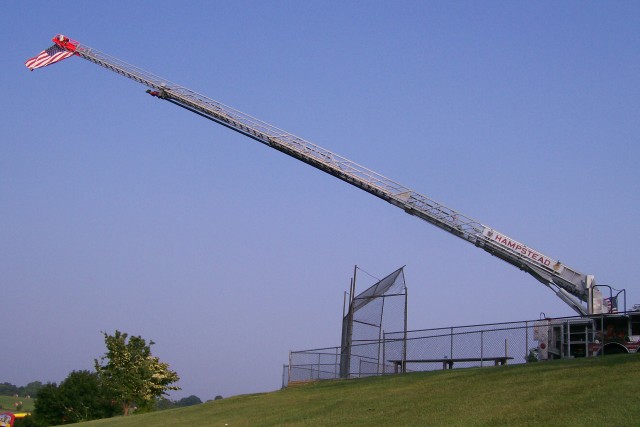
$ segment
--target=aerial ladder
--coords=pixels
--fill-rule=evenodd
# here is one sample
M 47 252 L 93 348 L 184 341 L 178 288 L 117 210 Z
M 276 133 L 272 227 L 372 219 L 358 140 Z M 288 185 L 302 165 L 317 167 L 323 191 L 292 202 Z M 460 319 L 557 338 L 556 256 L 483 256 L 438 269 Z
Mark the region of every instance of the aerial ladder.
M 294 135 L 184 87 L 173 83 L 62 35 L 58 35 L 53 38 L 54 45 L 72 56 L 78 56 L 148 87 L 147 93 L 159 99 L 169 102 L 240 133 L 329 174 L 373 195 L 497 257 L 529 274 L 553 291 L 563 301 L 579 314 L 585 316 L 602 312 L 602 294 L 596 286 L 594 276 L 584 274 L 498 231 L 352 161 Z

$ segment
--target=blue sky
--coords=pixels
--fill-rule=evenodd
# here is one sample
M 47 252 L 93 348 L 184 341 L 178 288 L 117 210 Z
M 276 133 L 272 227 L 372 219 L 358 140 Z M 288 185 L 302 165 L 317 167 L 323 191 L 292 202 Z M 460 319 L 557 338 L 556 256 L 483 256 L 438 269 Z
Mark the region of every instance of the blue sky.
M 202 399 L 278 389 L 289 350 L 339 345 L 343 295 L 356 264 L 379 278 L 404 265 L 409 294 L 409 327 L 414 329 L 465 324 L 569 315 L 573 312 L 536 280 L 486 253 L 359 190 L 234 132 L 146 95 L 144 87 L 77 57 L 30 73 L 22 63 L 50 45 L 53 35 L 60 33 L 259 118 L 357 162 L 484 223 L 584 273 L 594 274 L 599 283 L 627 289 L 628 306 L 640 302 L 640 265 L 637 261 L 640 161 L 640 6 L 634 2 L 390 2 L 278 1 L 272 2 L 66 1 L 63 6 L 54 2 L 3 2 L 0 6 L 0 34 L 5 41 L 0 151 L 0 281 L 4 302 L 4 350 L 0 370 L 0 380 L 22 385 L 35 380 L 61 382 L 73 369 L 92 369 L 93 359 L 105 353 L 101 332 L 119 330 L 156 341 L 153 352 L 180 374 L 182 391 L 176 397 L 196 394 Z

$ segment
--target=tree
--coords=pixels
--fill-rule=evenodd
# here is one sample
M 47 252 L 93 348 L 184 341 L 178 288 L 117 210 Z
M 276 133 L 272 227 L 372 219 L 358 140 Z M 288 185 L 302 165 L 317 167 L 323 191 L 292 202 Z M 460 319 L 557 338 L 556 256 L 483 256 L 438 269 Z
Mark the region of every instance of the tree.
M 0 384 L 0 395 L 7 396 L 11 396 L 18 393 L 19 388 L 16 386 L 10 383 L 6 382 Z
M 40 424 L 35 420 L 34 416 L 27 416 L 23 418 L 17 418 L 14 422 L 13 427 L 46 427 L 42 424 Z
M 189 396 L 181 399 L 176 402 L 177 407 L 184 407 L 191 406 L 203 403 L 201 399 L 195 395 L 191 395 Z
M 176 403 L 173 401 L 165 397 L 161 397 L 156 400 L 154 407 L 155 410 L 164 410 L 171 409 L 176 407 Z
M 33 397 L 37 395 L 37 393 L 43 386 L 43 384 L 39 381 L 34 381 L 29 383 L 25 386 L 19 388 L 19 394 L 22 396 L 29 396 Z
M 190 395 L 190 396 L 174 401 L 164 397 L 158 398 L 155 403 L 154 408 L 156 410 L 164 410 L 182 407 L 186 407 L 204 403 L 200 398 L 194 395 Z
M 132 408 L 136 407 L 151 408 L 156 399 L 166 394 L 167 390 L 179 390 L 179 387 L 170 385 L 180 380 L 178 374 L 170 369 L 167 363 L 160 362 L 159 358 L 152 355 L 150 347 L 155 343 L 151 340 L 148 345 L 141 336 L 130 336 L 117 330 L 112 336 L 103 331 L 107 352 L 99 360 L 95 359 L 95 367 L 98 375 L 103 385 L 120 405 L 125 416 L 129 414 Z
M 111 401 L 109 391 L 102 386 L 97 373 L 84 370 L 82 371 L 73 371 L 68 376 L 59 386 L 61 398 L 65 411 L 65 419 L 72 423 L 96 419 L 107 418 L 115 415 L 117 410 L 115 405 Z
M 54 383 L 49 383 L 40 388 L 36 396 L 34 415 L 35 420 L 42 425 L 56 425 L 72 423 L 110 417 L 116 414 L 117 408 L 111 402 L 110 397 L 102 386 L 96 373 L 84 370 L 71 372 L 63 382 L 58 386 Z
M 38 391 L 35 402 L 34 413 L 34 417 L 39 425 L 49 425 L 64 424 L 64 406 L 61 398 L 60 391 L 56 383 L 47 383 Z

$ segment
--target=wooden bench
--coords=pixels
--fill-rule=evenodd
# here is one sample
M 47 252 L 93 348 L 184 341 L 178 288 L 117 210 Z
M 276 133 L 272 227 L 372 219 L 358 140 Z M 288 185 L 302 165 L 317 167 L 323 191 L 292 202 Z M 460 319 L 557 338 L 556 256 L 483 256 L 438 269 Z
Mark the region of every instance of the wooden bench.
M 505 365 L 507 361 L 513 359 L 513 357 L 503 356 L 497 356 L 499 357 L 457 358 L 425 359 L 390 360 L 388 361 L 394 365 L 394 372 L 398 373 L 400 367 L 402 372 L 406 372 L 406 363 L 442 363 L 444 369 L 452 369 L 455 362 L 476 362 L 493 361 L 495 366 L 501 365 Z

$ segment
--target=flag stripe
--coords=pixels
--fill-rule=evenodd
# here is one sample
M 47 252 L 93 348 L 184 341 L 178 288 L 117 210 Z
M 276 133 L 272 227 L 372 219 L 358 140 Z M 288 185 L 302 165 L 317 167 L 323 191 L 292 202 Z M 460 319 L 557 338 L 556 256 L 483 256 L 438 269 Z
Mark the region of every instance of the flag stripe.
M 25 66 L 32 70 L 38 68 L 46 66 L 55 63 L 71 56 L 75 53 L 69 52 L 63 49 L 56 45 L 54 45 L 43 51 L 37 56 L 26 61 Z

